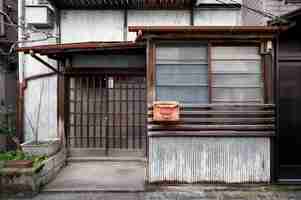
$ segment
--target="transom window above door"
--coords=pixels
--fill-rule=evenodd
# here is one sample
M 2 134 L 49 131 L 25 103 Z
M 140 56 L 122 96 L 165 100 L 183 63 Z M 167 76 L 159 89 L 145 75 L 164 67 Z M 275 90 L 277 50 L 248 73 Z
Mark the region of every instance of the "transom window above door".
M 263 91 L 264 86 L 262 77 L 261 58 L 259 47 L 253 46 L 213 46 L 206 44 L 186 44 L 158 45 L 156 49 L 156 99 L 162 101 L 177 101 L 183 104 L 222 103 L 262 103 L 264 98 Z

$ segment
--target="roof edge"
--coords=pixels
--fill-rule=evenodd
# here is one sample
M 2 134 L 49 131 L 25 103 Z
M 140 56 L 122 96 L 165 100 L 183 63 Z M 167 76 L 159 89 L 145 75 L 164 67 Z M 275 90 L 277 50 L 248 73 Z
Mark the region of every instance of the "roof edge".
M 227 32 L 231 33 L 235 32 L 242 33 L 277 33 L 283 31 L 284 31 L 288 28 L 285 26 L 129 26 L 129 31 L 131 32 L 135 32 L 140 33 L 138 32 L 149 33 L 202 33 L 223 32 L 223 33 Z

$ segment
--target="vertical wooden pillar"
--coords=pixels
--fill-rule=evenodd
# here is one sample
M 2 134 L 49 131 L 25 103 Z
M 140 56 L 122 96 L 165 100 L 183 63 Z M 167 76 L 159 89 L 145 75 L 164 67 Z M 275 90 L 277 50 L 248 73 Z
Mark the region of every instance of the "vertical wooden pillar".
M 58 92 L 57 90 L 58 96 L 57 95 L 58 105 L 58 138 L 60 138 L 62 143 L 62 145 L 66 146 L 65 129 L 65 111 L 66 107 L 65 102 L 65 77 L 61 74 L 59 74 L 58 77 Z M 59 71 L 63 72 L 62 71 L 62 67 L 59 63 Z
M 155 67 L 156 51 L 154 42 L 150 40 L 148 40 L 147 43 L 147 72 L 146 76 L 147 80 L 147 101 L 148 105 L 151 105 L 155 99 Z

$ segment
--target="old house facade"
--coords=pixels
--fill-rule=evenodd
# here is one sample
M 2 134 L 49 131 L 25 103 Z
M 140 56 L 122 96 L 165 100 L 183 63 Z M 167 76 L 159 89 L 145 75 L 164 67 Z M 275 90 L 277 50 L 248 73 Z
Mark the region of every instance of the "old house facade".
M 23 0 L 19 6 L 19 18 L 24 19 L 27 25 L 36 27 L 44 32 L 32 34 L 26 39 L 34 41 L 19 47 L 20 80 L 21 89 L 19 103 L 22 107 L 19 118 L 19 126 L 24 133 L 25 141 L 31 140 L 33 136 L 29 121 L 34 122 L 39 127 L 40 139 L 61 138 L 70 155 L 116 156 L 142 156 L 147 158 L 148 182 L 177 182 L 184 183 L 207 182 L 245 183 L 270 182 L 276 178 L 274 162 L 274 144 L 276 132 L 276 95 L 275 82 L 277 77 L 276 66 L 276 38 L 282 27 L 266 27 L 267 16 L 261 10 L 265 5 L 263 1 L 202 0 L 168 1 L 78 1 L 52 0 L 48 2 L 35 0 Z M 165 124 L 154 121 L 152 106 L 155 101 L 176 101 L 180 103 L 180 122 Z M 37 112 L 41 112 L 41 119 L 37 119 Z M 20 32 L 21 37 L 26 33 Z

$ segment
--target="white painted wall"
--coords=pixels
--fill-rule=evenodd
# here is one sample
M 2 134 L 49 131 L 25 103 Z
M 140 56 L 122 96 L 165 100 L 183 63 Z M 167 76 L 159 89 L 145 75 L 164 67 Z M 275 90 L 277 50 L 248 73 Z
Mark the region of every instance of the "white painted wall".
M 138 10 L 129 10 L 128 13 L 128 26 L 185 26 L 190 25 L 190 12 L 187 10 L 177 10 L 179 11 L 171 10 L 150 10 L 146 11 Z M 127 39 L 130 40 L 135 40 L 136 36 L 135 33 L 128 33 L 128 35 Z
M 61 13 L 61 39 L 62 43 L 80 42 L 95 41 L 123 41 L 124 11 L 99 10 L 62 10 Z
M 51 138 L 57 138 L 57 76 L 52 76 L 52 77 L 35 80 L 27 81 L 28 85 L 24 92 L 24 132 L 26 141 L 29 141 L 33 139 L 33 132 L 31 127 L 29 123 L 30 120 L 35 130 L 39 126 L 39 136 L 40 140 L 43 140 Z M 52 71 L 34 59 L 29 55 L 24 55 L 24 63 L 21 58 L 19 64 L 21 69 L 20 82 L 23 78 L 27 78 L 32 76 L 47 73 Z M 48 40 L 43 40 L 46 35 L 40 32 L 36 33 L 27 28 L 26 32 L 29 36 L 26 43 L 22 43 L 22 46 L 31 46 L 51 44 L 56 44 L 56 38 L 46 39 Z M 40 122 L 37 124 L 37 115 L 40 99 L 40 93 L 43 85 L 41 104 Z M 42 29 L 39 31 L 48 32 L 55 35 L 57 31 L 56 26 L 51 29 Z M 49 59 L 46 57 L 42 57 L 45 61 L 56 67 L 57 65 L 56 61 Z M 35 0 L 27 0 L 26 5 L 36 4 L 38 2 Z M 29 11 L 25 9 L 25 14 Z M 28 26 L 27 21 L 26 22 L 26 26 Z M 35 42 L 29 42 L 31 41 L 37 41 Z
M 227 9 L 229 10 L 221 9 L 209 10 L 200 9 L 194 11 L 194 25 L 199 26 L 233 26 L 242 25 L 242 18 L 241 11 L 237 9 L 238 10 L 232 9 Z

